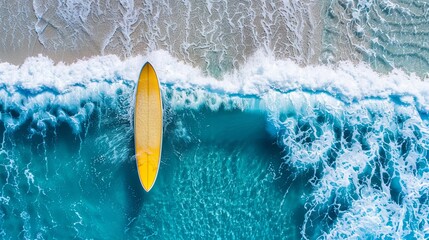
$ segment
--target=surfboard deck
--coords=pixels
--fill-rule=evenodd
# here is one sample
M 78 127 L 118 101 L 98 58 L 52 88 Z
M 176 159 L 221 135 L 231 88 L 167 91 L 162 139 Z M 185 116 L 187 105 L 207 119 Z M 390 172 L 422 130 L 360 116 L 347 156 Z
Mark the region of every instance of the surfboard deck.
M 135 97 L 134 130 L 136 158 L 139 178 L 145 191 L 149 192 L 152 188 L 157 178 L 161 155 L 162 146 L 163 124 L 163 116 L 162 101 L 160 87 L 155 71 L 151 64 L 147 62 L 143 67 L 140 74 Z

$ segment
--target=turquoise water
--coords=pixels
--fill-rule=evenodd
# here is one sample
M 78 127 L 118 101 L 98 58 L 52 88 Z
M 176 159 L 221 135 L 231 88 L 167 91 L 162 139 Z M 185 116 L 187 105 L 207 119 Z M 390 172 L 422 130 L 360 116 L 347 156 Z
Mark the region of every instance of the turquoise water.
M 6 239 L 21 238 L 146 238 L 151 239 L 188 238 L 288 238 L 292 239 L 325 237 L 343 238 L 357 235 L 372 238 L 401 236 L 405 238 L 427 238 L 427 187 L 429 149 L 427 117 L 413 106 L 394 99 L 370 99 L 347 104 L 336 98 L 325 94 L 294 91 L 287 93 L 272 93 L 268 96 L 234 95 L 199 90 L 191 91 L 162 85 L 165 111 L 163 149 L 158 179 L 152 191 L 147 193 L 142 189 L 137 175 L 134 156 L 132 119 L 133 83 L 119 78 L 98 83 L 116 84 L 116 89 L 108 94 L 102 90 L 98 98 L 84 97 L 77 101 L 78 105 L 59 103 L 60 94 L 49 97 L 51 104 L 28 108 L 36 98 L 50 93 L 46 89 L 39 92 L 23 91 L 19 93 L 23 103 L 2 102 L 1 195 L 1 236 Z M 91 90 L 74 85 L 83 92 Z
M 304 187 L 305 183 L 298 181 L 294 183 L 285 181 L 288 177 L 282 175 L 288 171 L 282 168 L 281 149 L 275 143 L 275 137 L 267 132 L 267 115 L 259 111 L 223 110 L 213 112 L 209 109 L 172 111 L 167 120 L 164 137 L 162 162 L 156 186 L 150 193 L 144 192 L 138 179 L 135 165 L 132 126 L 128 119 L 120 117 L 121 108 L 109 109 L 111 103 L 96 102 L 91 115 L 82 125 L 83 131 L 76 135 L 67 123 L 59 123 L 54 127 L 47 126 L 42 133 L 33 135 L 28 132 L 34 127 L 30 122 L 24 124 L 12 134 L 4 130 L 2 160 L 2 197 L 2 233 L 5 238 L 16 236 L 28 238 L 46 237 L 115 238 L 149 237 L 168 238 L 175 236 L 182 238 L 212 238 L 218 236 L 231 237 L 299 236 L 299 228 L 292 216 L 295 211 L 303 212 L 303 202 L 287 203 L 287 199 L 293 196 L 300 197 L 294 192 L 301 192 L 298 187 Z M 131 87 L 125 98 L 125 108 L 129 108 Z M 61 105 L 47 111 L 53 114 L 61 110 Z M 94 103 L 86 102 L 82 106 Z M 285 196 L 287 191 L 293 193 Z M 168 110 L 168 99 L 165 100 Z

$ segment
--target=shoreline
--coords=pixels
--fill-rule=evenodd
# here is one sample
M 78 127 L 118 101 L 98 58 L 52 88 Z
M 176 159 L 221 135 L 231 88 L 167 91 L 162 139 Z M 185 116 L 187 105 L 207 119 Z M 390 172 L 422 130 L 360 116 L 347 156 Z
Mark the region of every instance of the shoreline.
M 8 2 L 0 11 L 0 29 L 5 35 L 0 41 L 0 62 L 5 62 L 20 66 L 30 57 L 35 57 L 40 54 L 49 58 L 56 63 L 62 62 L 68 64 L 93 57 L 114 54 L 124 61 L 128 58 L 149 53 L 158 50 L 164 50 L 176 58 L 202 70 L 206 74 L 218 79 L 226 73 L 230 73 L 244 64 L 257 52 L 261 50 L 280 60 L 291 60 L 303 67 L 319 65 L 335 66 L 346 60 L 356 65 L 362 62 L 368 64 L 375 71 L 384 74 L 400 69 L 409 74 L 415 74 L 424 79 L 428 78 L 429 55 L 418 49 L 427 49 L 427 40 L 423 30 L 412 28 L 414 20 L 404 19 L 407 29 L 414 29 L 416 42 L 410 46 L 408 37 L 396 33 L 398 26 L 389 22 L 380 25 L 376 22 L 372 23 L 375 28 L 366 23 L 364 16 L 358 15 L 361 6 L 351 3 L 345 4 L 319 1 L 307 3 L 299 2 L 278 2 L 270 4 L 255 1 L 233 2 L 224 1 L 208 4 L 201 2 L 173 2 L 168 4 L 152 3 L 128 3 L 110 2 L 106 4 L 84 3 L 75 4 L 59 3 L 52 0 L 47 0 L 46 4 L 42 5 L 36 1 L 19 4 Z M 365 17 L 377 14 L 382 5 L 373 4 L 368 7 Z M 386 19 L 390 16 L 380 15 Z

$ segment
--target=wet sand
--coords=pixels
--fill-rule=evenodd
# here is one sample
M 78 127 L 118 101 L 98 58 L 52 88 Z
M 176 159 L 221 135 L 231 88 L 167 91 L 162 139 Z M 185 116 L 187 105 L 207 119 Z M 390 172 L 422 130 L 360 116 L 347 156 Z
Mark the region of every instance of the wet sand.
M 122 58 L 144 54 L 153 50 L 162 49 L 192 65 L 200 67 L 212 75 L 231 70 L 237 67 L 258 50 L 263 49 L 280 58 L 290 58 L 303 65 L 318 63 L 321 50 L 321 42 L 323 22 L 319 21 L 321 8 L 320 3 L 293 3 L 286 5 L 279 3 L 272 5 L 250 1 L 238 2 L 221 2 L 208 4 L 199 2 L 148 3 L 144 5 L 135 3 L 121 4 L 109 1 L 102 4 L 77 3 L 74 5 L 62 4 L 49 0 L 42 4 L 35 1 L 22 4 L 5 2 L 0 25 L 0 30 L 6 34 L 0 42 L 0 61 L 19 65 L 23 63 L 27 57 L 42 55 L 46 56 L 57 62 L 73 63 L 77 60 L 105 54 L 116 54 Z

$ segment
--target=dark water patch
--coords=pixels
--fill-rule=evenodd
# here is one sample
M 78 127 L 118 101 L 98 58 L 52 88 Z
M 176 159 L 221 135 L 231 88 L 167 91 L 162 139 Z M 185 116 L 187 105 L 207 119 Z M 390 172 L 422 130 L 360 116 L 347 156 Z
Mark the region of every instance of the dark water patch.
M 327 159 L 327 164 L 332 167 L 335 167 L 336 165 L 336 161 L 339 156 L 339 154 L 342 148 L 342 146 L 340 142 L 337 141 L 332 144 L 332 145 L 327 151 L 326 155 Z
M 9 113 L 11 117 L 15 119 L 19 119 L 20 115 L 20 111 L 15 109 L 9 109 Z
M 400 177 L 393 177 L 389 186 L 390 187 L 390 191 L 391 199 L 396 203 L 400 205 L 402 205 L 405 196 L 401 185 L 401 181 Z
M 397 140 L 397 147 L 398 145 L 400 149 L 400 153 L 402 157 L 406 158 L 409 153 L 411 152 L 412 148 L 412 140 L 409 138 L 398 137 Z
M 352 140 L 354 140 L 354 128 L 351 126 L 345 125 L 342 131 L 343 131 L 343 137 L 342 137 L 345 141 L 347 143 L 347 147 L 351 147 Z
M 4 134 L 6 130 L 6 129 L 4 125 L 5 124 L 0 124 L 0 141 L 2 144 L 5 140 L 4 138 Z

